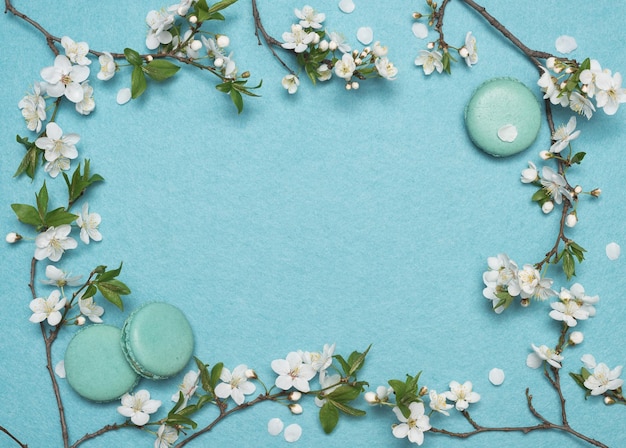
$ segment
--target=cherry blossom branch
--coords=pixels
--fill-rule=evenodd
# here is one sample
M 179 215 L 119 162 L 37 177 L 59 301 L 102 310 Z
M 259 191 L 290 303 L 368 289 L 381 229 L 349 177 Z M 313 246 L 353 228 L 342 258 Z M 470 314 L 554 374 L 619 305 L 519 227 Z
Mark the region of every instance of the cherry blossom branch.
M 276 52 L 273 47 L 276 46 L 280 46 L 281 42 L 274 38 L 266 32 L 261 20 L 259 12 L 257 7 L 256 0 L 251 0 L 252 5 L 252 9 L 255 27 L 255 35 L 257 39 L 259 45 L 263 45 L 262 44 L 259 34 L 260 33 L 266 43 L 268 48 L 272 54 L 285 69 L 292 75 L 296 75 L 295 71 L 290 68 Z
M 482 433 L 497 432 L 520 432 L 526 434 L 536 431 L 555 430 L 567 433 L 588 443 L 594 446 L 604 448 L 608 448 L 608 446 L 575 430 L 565 421 L 560 425 L 552 423 L 543 417 L 534 407 L 532 403 L 532 396 L 529 392 L 529 389 L 526 389 L 527 404 L 530 411 L 541 423 L 530 426 L 508 427 L 488 427 L 478 424 L 470 415 L 466 410 L 461 413 L 475 430 L 464 432 L 453 432 L 441 428 L 431 427 L 430 432 L 444 435 L 461 439 L 466 439 Z
M 27 445 L 23 443 L 12 434 L 12 433 L 2 426 L 0 426 L 0 432 L 2 432 L 4 433 L 22 448 L 28 448 L 28 445 Z
M 103 427 L 99 430 L 92 433 L 85 434 L 85 435 L 72 444 L 70 448 L 76 448 L 84 442 L 97 437 L 108 432 L 119 430 L 124 428 L 128 428 L 141 429 L 141 427 L 136 426 L 128 421 L 121 424 L 113 424 L 107 425 Z

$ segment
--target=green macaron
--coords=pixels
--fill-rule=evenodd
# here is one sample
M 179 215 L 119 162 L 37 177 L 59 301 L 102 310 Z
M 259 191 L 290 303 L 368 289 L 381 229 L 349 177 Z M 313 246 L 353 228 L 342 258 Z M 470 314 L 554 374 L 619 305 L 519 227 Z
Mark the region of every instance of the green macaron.
M 175 375 L 185 368 L 193 354 L 194 340 L 191 326 L 182 311 L 170 304 L 159 302 L 153 302 L 142 306 L 133 312 L 127 319 L 122 329 L 121 346 L 126 358 L 134 370 L 143 377 L 154 379 L 164 379 Z
M 535 140 L 540 129 L 541 119 L 541 113 L 539 103 L 531 90 L 516 79 L 510 78 L 497 78 L 487 81 L 477 88 L 473 94 L 465 110 L 465 120 L 467 131 L 473 143 L 485 152 L 496 157 L 504 157 L 518 153 L 530 147 Z
M 66 350 L 64 361 L 67 382 L 82 397 L 99 402 L 103 402 L 117 399 L 132 389 L 140 378 L 128 363 L 120 346 L 121 329 L 109 325 L 95 324 L 86 327 L 77 332 L 70 342 Z

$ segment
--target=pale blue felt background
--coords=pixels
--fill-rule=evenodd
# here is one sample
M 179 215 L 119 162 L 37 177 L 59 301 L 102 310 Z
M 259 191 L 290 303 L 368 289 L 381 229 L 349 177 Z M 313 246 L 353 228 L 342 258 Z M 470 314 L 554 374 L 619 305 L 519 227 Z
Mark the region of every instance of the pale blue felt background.
M 511 45 L 461 2 L 451 2 L 446 19 L 447 41 L 460 45 L 469 29 L 477 37 L 480 61 L 472 70 L 456 63 L 452 76 L 426 76 L 412 62 L 425 43 L 413 37 L 411 12 L 425 9 L 421 2 L 358 1 L 354 14 L 341 14 L 335 0 L 309 3 L 327 14 L 326 28 L 344 32 L 354 47 L 357 27 L 372 26 L 375 39 L 389 46 L 389 57 L 400 69 L 396 82 L 365 81 L 358 92 L 346 92 L 338 81 L 313 87 L 304 77 L 298 94 L 290 97 L 279 84 L 284 72 L 265 47 L 256 44 L 249 0 L 242 0 L 226 12 L 227 21 L 214 30 L 228 34 L 240 70 L 250 70 L 252 84 L 263 79 L 262 98 L 248 100 L 240 117 L 209 75 L 187 68 L 160 86 L 152 82 L 143 98 L 120 107 L 115 102 L 116 91 L 130 83 L 126 69 L 107 84 L 95 79 L 98 63 L 91 64 L 97 110 L 86 119 L 64 106 L 57 119 L 63 130 L 81 134 L 78 150 L 107 181 L 87 194 L 90 209 L 101 214 L 103 240 L 65 255 L 58 266 L 83 275 L 98 264 L 124 265 L 122 279 L 133 289 L 123 313 L 106 303 L 105 322 L 121 326 L 128 312 L 148 301 L 165 300 L 185 310 L 195 332 L 197 356 L 208 363 L 249 364 L 270 384 L 275 379 L 269 363 L 293 350 L 321 350 L 323 344 L 335 342 L 341 354 L 373 345 L 361 377 L 373 387 L 423 370 L 422 383 L 442 392 L 451 380 L 471 380 L 482 397 L 471 413 L 478 422 L 490 426 L 536 424 L 525 405 L 524 389 L 530 387 L 538 410 L 556 422 L 559 417 L 555 395 L 540 373 L 524 366 L 531 343 L 555 345 L 559 326 L 547 316 L 547 302 L 494 315 L 481 291 L 486 258 L 505 251 L 520 264 L 537 262 L 554 242 L 559 216 L 544 216 L 530 200 L 533 189 L 520 184 L 519 173 L 550 144 L 546 123 L 530 150 L 508 159 L 489 158 L 472 145 L 463 128 L 463 110 L 473 90 L 485 80 L 500 76 L 516 76 L 540 97 L 535 68 Z M 580 369 L 579 356 L 588 352 L 612 366 L 625 363 L 624 257 L 610 262 L 603 251 L 612 240 L 626 248 L 623 140 L 626 110 L 612 118 L 599 111 L 590 122 L 578 119 L 582 134 L 574 147 L 588 154 L 582 166 L 571 171 L 572 182 L 604 189 L 600 200 L 581 200 L 579 225 L 569 234 L 589 251 L 576 279 L 601 299 L 596 317 L 579 325 L 586 337 L 583 345 L 567 352 L 562 376 L 571 426 L 614 447 L 626 446 L 626 408 L 607 408 L 598 400 L 587 400 L 566 373 Z M 30 323 L 28 280 L 33 241 L 1 247 L 0 423 L 33 448 L 61 446 L 58 416 L 45 364 L 44 349 L 38 326 Z M 615 71 L 626 72 L 624 3 L 544 0 L 510 1 L 483 0 L 484 5 L 531 48 L 553 52 L 555 39 L 564 33 L 576 37 L 579 47 L 571 56 L 581 60 L 589 55 Z M 53 59 L 40 33 L 8 14 L 0 17 L 2 88 L 0 92 L 0 234 L 15 230 L 34 237 L 12 214 L 10 203 L 30 203 L 45 177 L 12 179 L 23 153 L 14 134 L 29 135 L 16 104 Z M 268 435 L 266 424 L 272 416 L 304 427 L 299 447 L 408 446 L 408 441 L 395 439 L 389 430 L 396 417 L 388 410 L 371 408 L 364 419 L 342 418 L 332 436 L 322 434 L 313 401 L 304 401 L 305 414 L 295 417 L 278 404 L 266 403 L 230 418 L 190 446 L 282 447 L 288 442 Z M 64 0 L 55 2 L 17 2 L 16 6 L 59 36 L 67 35 L 98 50 L 121 51 L 126 45 L 144 52 L 145 14 L 167 2 L 91 2 Z M 528 434 L 486 434 L 464 441 L 427 433 L 424 447 L 587 446 L 566 435 L 550 432 Z M 81 399 L 60 379 L 72 441 L 109 423 L 125 421 L 116 411 L 117 403 L 93 404 Z M 293 23 L 292 9 L 305 3 L 284 0 L 258 3 L 267 30 L 277 38 Z M 152 446 L 153 435 L 124 429 L 84 444 L 88 447 Z M 139 383 L 164 403 L 156 418 L 164 416 L 183 373 L 168 381 Z M 471 429 L 459 416 L 436 416 L 431 423 L 458 431 Z M 491 386 L 486 375 L 492 367 L 501 367 L 508 376 L 501 387 Z M 74 330 L 68 329 L 54 345 L 53 359 L 59 361 Z M 63 184 L 48 180 L 52 205 L 61 205 Z M 557 125 L 570 119 L 570 111 L 554 110 Z M 571 284 L 554 272 L 556 288 Z M 198 420 L 204 425 L 216 414 L 206 411 Z M 42 278 L 46 263 L 38 263 L 37 277 Z M 38 295 L 47 295 L 50 289 L 38 284 Z M 0 446 L 14 446 L 2 433 Z

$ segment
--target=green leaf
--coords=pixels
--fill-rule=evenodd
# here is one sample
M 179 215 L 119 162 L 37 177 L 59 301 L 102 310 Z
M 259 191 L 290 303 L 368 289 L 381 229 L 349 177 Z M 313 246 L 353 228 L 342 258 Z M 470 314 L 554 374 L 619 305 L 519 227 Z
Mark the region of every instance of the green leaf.
M 125 48 L 124 50 L 124 54 L 127 61 L 132 65 L 136 67 L 140 67 L 143 63 L 144 61 L 143 59 L 138 52 L 129 48 Z
M 333 358 L 337 360 L 341 366 L 344 374 L 345 376 L 349 376 L 348 373 L 350 369 L 350 366 L 346 360 L 340 355 L 334 355 Z
M 119 294 L 113 291 L 109 290 L 106 283 L 100 283 L 96 285 L 98 289 L 105 299 L 123 311 L 123 303 L 121 298 Z
M 92 284 L 90 284 L 86 289 L 83 295 L 82 294 L 82 299 L 86 299 L 92 297 L 96 294 L 97 290 L 96 286 Z
M 45 180 L 38 194 L 36 194 L 36 198 L 37 208 L 39 213 L 42 218 L 47 214 L 48 200 L 49 198 Z
M 13 177 L 17 177 L 24 173 L 26 173 L 29 178 L 34 179 L 35 172 L 37 167 L 39 151 L 37 147 L 33 144 L 27 151 Z
M 213 390 L 211 386 L 211 382 L 210 375 L 208 370 L 208 366 L 201 361 L 201 360 L 194 356 L 195 361 L 200 373 L 200 378 L 202 387 L 206 392 L 213 393 Z
M 36 208 L 30 205 L 24 204 L 12 204 L 11 206 L 13 210 L 17 216 L 18 220 L 26 224 L 34 226 L 38 229 L 43 225 L 42 219 L 38 212 Z
M 62 173 L 68 188 L 69 204 L 74 203 L 78 198 L 84 194 L 88 187 L 89 187 L 94 183 L 104 181 L 104 179 L 99 174 L 90 175 L 90 163 L 89 159 L 85 159 L 83 172 L 81 174 L 81 164 L 79 164 L 72 175 L 71 182 L 66 173 Z
M 129 288 L 123 282 L 113 279 L 115 280 L 109 280 L 105 282 L 98 281 L 97 286 L 103 286 L 110 291 L 120 295 L 127 295 L 131 292 Z
M 361 390 L 352 386 L 346 385 L 342 385 L 329 394 L 325 396 L 333 401 L 342 402 L 344 403 L 355 400 L 360 394 Z
M 54 227 L 65 224 L 70 224 L 76 220 L 79 216 L 68 212 L 65 208 L 61 207 L 56 209 L 49 212 L 45 215 L 44 222 L 46 226 L 50 227 L 54 226 Z
M 579 152 L 575 154 L 574 154 L 572 158 L 571 159 L 571 163 L 574 164 L 580 164 L 584 158 L 586 154 L 585 152 Z
M 549 195 L 545 189 L 543 188 L 539 188 L 533 195 L 531 198 L 532 201 L 538 202 L 541 206 L 545 201 L 549 199 Z
M 348 373 L 348 376 L 351 376 L 359 370 L 363 365 L 366 357 L 371 347 L 371 343 L 366 350 L 362 353 L 356 352 L 356 351 L 351 354 L 348 361 L 351 365 L 350 370 Z
M 575 262 L 573 256 L 569 251 L 565 250 L 563 254 L 562 261 L 562 267 L 565 274 L 568 280 L 570 280 L 572 276 L 575 276 Z
M 179 414 L 175 414 L 168 417 L 165 422 L 167 424 L 174 427 L 180 425 L 187 426 L 194 429 L 198 426 L 194 421 L 189 418 Z
M 184 395 L 182 391 L 179 391 L 179 394 L 178 399 L 175 405 L 168 413 L 168 417 L 170 417 L 175 414 L 180 408 L 184 402 Z
M 237 0 L 223 0 L 216 3 L 209 8 L 208 12 L 211 14 L 224 9 L 228 7 L 237 2 Z
M 217 90 L 224 93 L 228 93 L 231 91 L 232 87 L 232 82 L 225 82 L 215 86 Z
M 333 431 L 337 424 L 339 419 L 339 413 L 337 409 L 330 401 L 326 401 L 320 410 L 319 417 L 322 428 L 326 434 L 330 434 Z
M 114 270 L 107 271 L 105 265 L 103 268 L 102 272 L 98 272 L 98 276 L 96 280 L 100 282 L 105 282 L 111 280 L 115 278 L 120 274 L 122 269 L 123 263 L 120 263 L 120 266 L 116 269 L 112 269 Z
M 508 308 L 512 303 L 513 302 L 513 298 L 508 292 L 502 291 L 495 294 L 495 295 L 499 300 L 494 308 L 493 307 L 494 310 L 500 307 L 504 307 L 504 309 Z
M 233 89 L 230 90 L 230 96 L 232 101 L 240 114 L 243 110 L 243 99 L 241 93 L 237 90 L 233 88 Z
M 586 252 L 586 250 L 571 240 L 568 244 L 569 249 L 572 254 L 577 258 L 579 263 L 581 263 L 584 259 L 584 252 Z
M 147 86 L 145 75 L 141 67 L 136 65 L 132 72 L 131 79 L 131 95 L 133 99 L 140 97 L 144 92 Z
M 143 71 L 151 78 L 157 81 L 162 81 L 169 78 L 177 73 L 180 67 L 166 60 L 161 59 L 157 59 L 150 62 L 145 66 L 143 67 Z
M 355 408 L 344 403 L 338 402 L 334 402 L 333 400 L 333 405 L 338 409 L 344 413 L 348 415 L 354 416 L 358 416 L 357 417 L 366 415 L 366 412 L 362 410 Z
M 223 368 L 223 363 L 219 362 L 220 363 L 215 364 L 211 370 L 210 382 L 211 390 L 212 391 L 213 391 L 217 384 L 220 378 L 221 373 Z

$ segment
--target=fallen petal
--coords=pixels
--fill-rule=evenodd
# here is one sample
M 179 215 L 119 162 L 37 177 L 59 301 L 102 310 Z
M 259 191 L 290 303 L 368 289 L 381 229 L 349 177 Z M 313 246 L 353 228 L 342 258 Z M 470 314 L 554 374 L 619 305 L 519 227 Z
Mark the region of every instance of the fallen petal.
M 357 39 L 364 45 L 368 45 L 372 42 L 373 38 L 373 30 L 369 27 L 360 27 L 357 31 Z
M 284 425 L 281 419 L 277 418 L 273 418 L 269 420 L 268 425 L 268 431 L 270 435 L 275 436 L 279 434 L 283 429 Z
M 556 48 L 560 53 L 567 54 L 573 52 L 577 47 L 577 42 L 572 36 L 562 35 L 556 39 Z
M 351 0 L 341 0 L 339 3 L 339 8 L 342 12 L 347 13 L 351 13 L 355 10 L 355 5 L 353 1 Z
M 511 124 L 507 124 L 503 126 L 498 130 L 498 135 L 499 139 L 505 142 L 513 142 L 517 137 L 518 133 L 517 128 Z
M 120 105 L 126 104 L 131 98 L 132 97 L 130 88 L 123 88 L 118 92 L 117 97 L 117 103 Z
M 423 39 L 427 38 L 428 34 L 428 29 L 426 25 L 420 22 L 415 22 L 412 26 L 412 30 L 414 35 L 419 39 Z
M 489 375 L 489 380 L 492 384 L 497 386 L 501 385 L 504 381 L 505 377 L 504 371 L 498 368 L 494 368 L 490 370 Z
M 300 438 L 302 434 L 302 428 L 297 424 L 291 424 L 285 428 L 284 437 L 287 442 L 295 442 L 300 439 Z
M 612 242 L 606 245 L 606 253 L 607 257 L 611 260 L 615 260 L 620 257 L 621 252 L 621 248 L 620 248 L 619 244 L 615 243 L 616 242 Z

